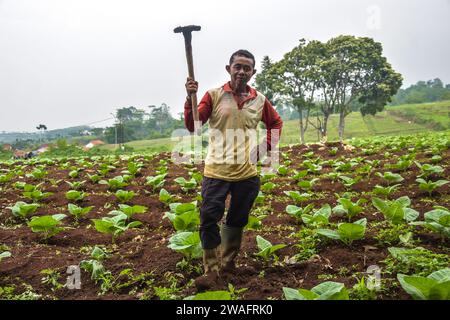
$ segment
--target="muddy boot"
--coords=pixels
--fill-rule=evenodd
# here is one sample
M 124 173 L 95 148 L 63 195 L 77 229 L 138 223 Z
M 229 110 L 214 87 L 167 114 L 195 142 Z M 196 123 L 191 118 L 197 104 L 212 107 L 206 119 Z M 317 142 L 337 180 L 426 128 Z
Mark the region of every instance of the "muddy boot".
M 226 273 L 230 273 L 234 272 L 236 268 L 235 264 L 235 260 L 240 250 L 242 239 L 243 232 L 243 228 L 231 227 L 226 225 L 222 225 L 221 231 L 222 245 L 222 250 L 221 259 L 222 257 L 221 271 Z
M 204 273 L 202 276 L 195 278 L 195 285 L 198 291 L 205 291 L 210 289 L 213 287 L 218 285 L 219 281 L 219 262 L 217 254 L 217 249 L 204 249 L 203 256 Z

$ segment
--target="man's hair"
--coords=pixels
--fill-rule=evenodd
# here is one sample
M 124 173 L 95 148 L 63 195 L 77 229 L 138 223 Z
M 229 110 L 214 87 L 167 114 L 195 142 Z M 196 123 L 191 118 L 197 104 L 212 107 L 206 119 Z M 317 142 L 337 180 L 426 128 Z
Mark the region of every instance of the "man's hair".
M 242 49 L 240 49 L 232 54 L 230 58 L 229 65 L 231 66 L 234 60 L 234 57 L 238 56 L 242 56 L 247 58 L 252 59 L 253 63 L 253 69 L 255 66 L 255 58 L 253 54 L 246 50 Z

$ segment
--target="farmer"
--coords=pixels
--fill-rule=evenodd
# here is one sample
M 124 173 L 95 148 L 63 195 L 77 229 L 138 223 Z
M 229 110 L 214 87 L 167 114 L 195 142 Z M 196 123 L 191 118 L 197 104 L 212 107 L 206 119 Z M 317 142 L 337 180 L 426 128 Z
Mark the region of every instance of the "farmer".
M 250 210 L 259 192 L 260 182 L 255 163 L 277 144 L 283 122 L 269 101 L 264 95 L 247 85 L 251 78 L 256 73 L 254 56 L 246 50 L 239 50 L 232 54 L 226 69 L 230 76 L 230 81 L 220 87 L 207 91 L 198 105 L 199 119 L 203 125 L 209 120 L 210 131 L 208 152 L 205 160 L 204 175 L 201 194 L 203 199 L 200 211 L 200 234 L 203 251 L 204 275 L 197 278 L 195 282 L 198 290 L 206 290 L 219 282 L 219 273 L 232 273 L 235 269 L 235 259 L 240 250 L 244 227 L 247 223 Z M 190 95 L 198 91 L 198 82 L 188 78 L 185 86 L 188 95 L 184 110 L 185 125 L 189 131 L 194 132 L 194 123 Z M 257 125 L 261 121 L 266 125 L 267 136 L 258 147 L 255 138 L 251 133 L 256 133 Z M 226 197 L 231 194 L 230 203 L 225 222 L 221 227 L 220 234 L 218 225 L 224 214 Z

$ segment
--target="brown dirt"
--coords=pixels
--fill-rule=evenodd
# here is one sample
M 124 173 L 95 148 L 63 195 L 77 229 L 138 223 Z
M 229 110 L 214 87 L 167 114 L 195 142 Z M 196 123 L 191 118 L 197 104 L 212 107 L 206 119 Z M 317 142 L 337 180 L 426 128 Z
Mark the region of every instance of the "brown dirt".
M 13 187 L 13 182 L 20 181 L 37 184 L 32 178 L 16 177 L 10 182 L 0 186 L 0 245 L 6 245 L 13 256 L 0 262 L 0 286 L 16 285 L 20 293 L 22 284 L 31 285 L 34 291 L 46 298 L 69 299 L 137 299 L 146 294 L 148 298 L 157 299 L 151 286 L 170 287 L 174 278 L 179 287 L 187 284 L 199 274 L 192 270 L 179 270 L 176 265 L 182 260 L 182 255 L 167 248 L 168 240 L 173 234 L 174 230 L 169 220 L 162 217 L 169 208 L 159 201 L 159 194 L 144 184 L 147 176 L 154 175 L 161 159 L 168 159 L 171 154 L 165 153 L 148 160 L 140 159 L 144 164 L 142 171 L 125 190 L 133 190 L 137 195 L 127 204 L 134 205 L 145 205 L 148 209 L 146 213 L 136 215 L 134 219 L 143 222 L 143 227 L 125 232 L 112 245 L 110 236 L 98 233 L 93 226 L 91 219 L 104 217 L 110 210 L 118 208 L 119 202 L 106 185 L 93 184 L 86 175 L 96 172 L 98 165 L 80 171 L 78 179 L 68 179 L 69 169 L 61 169 L 60 163 L 46 168 L 49 173 L 44 179 L 43 190 L 54 193 L 42 201 L 36 215 L 67 213 L 67 200 L 64 193 L 71 189 L 65 181 L 87 181 L 81 189 L 89 194 L 79 205 L 94 207 L 92 211 L 75 226 L 73 217 L 65 218 L 64 225 L 68 228 L 45 243 L 21 221 L 14 218 L 7 207 L 18 201 L 30 201 L 23 197 L 21 191 Z M 281 262 L 299 252 L 295 245 L 298 240 L 291 235 L 303 227 L 301 223 L 285 213 L 285 207 L 289 204 L 295 204 L 282 191 L 301 190 L 287 177 L 278 177 L 273 180 L 278 186 L 266 196 L 267 216 L 263 222 L 264 229 L 257 232 L 251 231 L 245 232 L 241 255 L 237 259 L 238 273 L 225 276 L 225 280 L 234 284 L 236 288 L 249 288 L 241 297 L 248 299 L 282 298 L 282 287 L 310 288 L 322 282 L 325 274 L 350 288 L 357 282 L 353 274 L 365 272 L 369 265 L 379 265 L 388 255 L 387 247 L 380 247 L 373 238 L 374 234 L 368 231 L 366 238 L 349 246 L 331 241 L 319 244 L 317 255 L 307 262 L 277 265 L 264 263 L 255 256 L 258 251 L 255 238 L 258 234 L 275 244 L 282 243 L 288 246 L 278 252 Z M 105 268 L 117 277 L 124 268 L 131 268 L 134 275 L 152 272 L 153 285 L 140 282 L 99 296 L 99 287 L 86 272 L 82 271 L 82 290 L 59 289 L 53 292 L 48 284 L 43 284 L 41 270 L 51 268 L 61 272 L 60 284 L 65 281 L 67 267 L 89 258 L 89 252 L 96 244 L 108 249 L 109 257 L 104 262 Z M 395 158 L 406 152 L 397 152 L 392 159 L 385 159 L 382 153 L 365 157 L 361 150 L 348 151 L 339 142 L 325 145 L 295 146 L 281 150 L 291 156 L 291 169 L 304 170 L 302 154 L 311 151 L 323 160 L 356 157 L 381 160 L 381 166 L 374 171 L 389 171 L 382 166 L 387 163 L 395 163 Z M 352 198 L 355 202 L 361 196 L 370 200 L 370 192 L 376 184 L 384 184 L 383 180 L 372 173 L 371 177 L 363 176 L 363 180 L 348 190 L 338 181 L 321 178 L 313 188 L 314 197 L 301 205 L 313 204 L 317 208 L 327 202 L 333 207 L 337 202 L 335 193 L 341 194 L 347 190 L 355 194 Z M 407 195 L 411 198 L 413 208 L 420 212 L 421 217 L 435 205 L 450 207 L 450 184 L 442 187 L 430 197 L 419 190 L 415 180 L 420 170 L 414 165 L 407 170 L 399 173 L 406 179 L 391 198 Z M 173 180 L 180 176 L 188 177 L 188 170 L 186 166 L 169 163 L 169 169 L 164 188 L 176 196 L 178 202 L 192 202 L 200 188 L 185 194 Z M 439 236 L 422 230 L 417 236 L 427 248 L 440 253 L 439 245 L 448 248 L 449 241 L 442 243 Z M 365 204 L 363 213 L 357 218 L 366 217 L 369 224 L 384 219 L 369 202 Z M 446 150 L 440 165 L 445 168 L 444 178 L 450 176 L 450 151 Z M 108 179 L 120 174 L 126 167 L 127 162 L 122 160 L 104 178 Z M 183 296 L 195 294 L 195 288 L 189 285 L 175 294 Z M 393 295 L 382 297 L 387 299 L 398 298 L 405 299 L 409 298 L 400 290 Z M 422 162 L 428 161 L 429 157 L 423 153 L 416 157 Z M 346 176 L 355 176 L 355 171 L 362 165 L 356 165 Z M 346 219 L 332 216 L 331 222 L 338 223 Z M 337 154 L 333 156 L 328 152 L 333 146 L 338 148 Z M 321 174 L 330 172 L 334 169 L 325 165 Z M 56 187 L 51 184 L 50 179 L 62 180 Z M 33 172 L 34 166 L 26 166 L 25 173 Z M 196 165 L 196 169 L 202 173 L 203 165 Z M 0 169 L 9 169 L 6 164 L 0 164 Z M 76 161 L 70 160 L 71 165 L 77 166 Z M 342 272 L 343 268 L 350 270 L 348 274 Z M 200 259 L 193 263 L 198 266 Z

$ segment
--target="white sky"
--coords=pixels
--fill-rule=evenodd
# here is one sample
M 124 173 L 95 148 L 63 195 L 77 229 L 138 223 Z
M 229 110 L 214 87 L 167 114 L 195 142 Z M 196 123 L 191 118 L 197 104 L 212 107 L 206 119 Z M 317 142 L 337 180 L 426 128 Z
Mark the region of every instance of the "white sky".
M 247 49 L 254 53 L 258 64 L 265 54 L 277 60 L 294 47 L 300 38 L 326 40 L 341 34 L 372 37 L 383 44 L 384 53 L 395 69 L 404 75 L 404 85 L 439 77 L 446 83 L 450 83 L 450 0 L 309 0 L 299 1 L 289 0 L 165 1 L 109 0 L 0 0 L 0 131 L 36 131 L 34 127 L 40 123 L 47 124 L 48 130 L 92 123 L 109 118 L 116 108 L 132 106 L 140 108 L 165 102 L 169 105 L 174 116 L 182 110 L 185 97 L 184 83 L 187 73 L 183 37 L 172 30 L 179 25 L 197 24 L 202 26 L 202 31 L 193 33 L 193 46 L 196 77 L 200 84 L 199 99 L 208 88 L 220 86 L 229 79 L 225 67 L 232 52 L 238 49 Z M 111 125 L 112 120 L 97 124 L 101 126 Z

